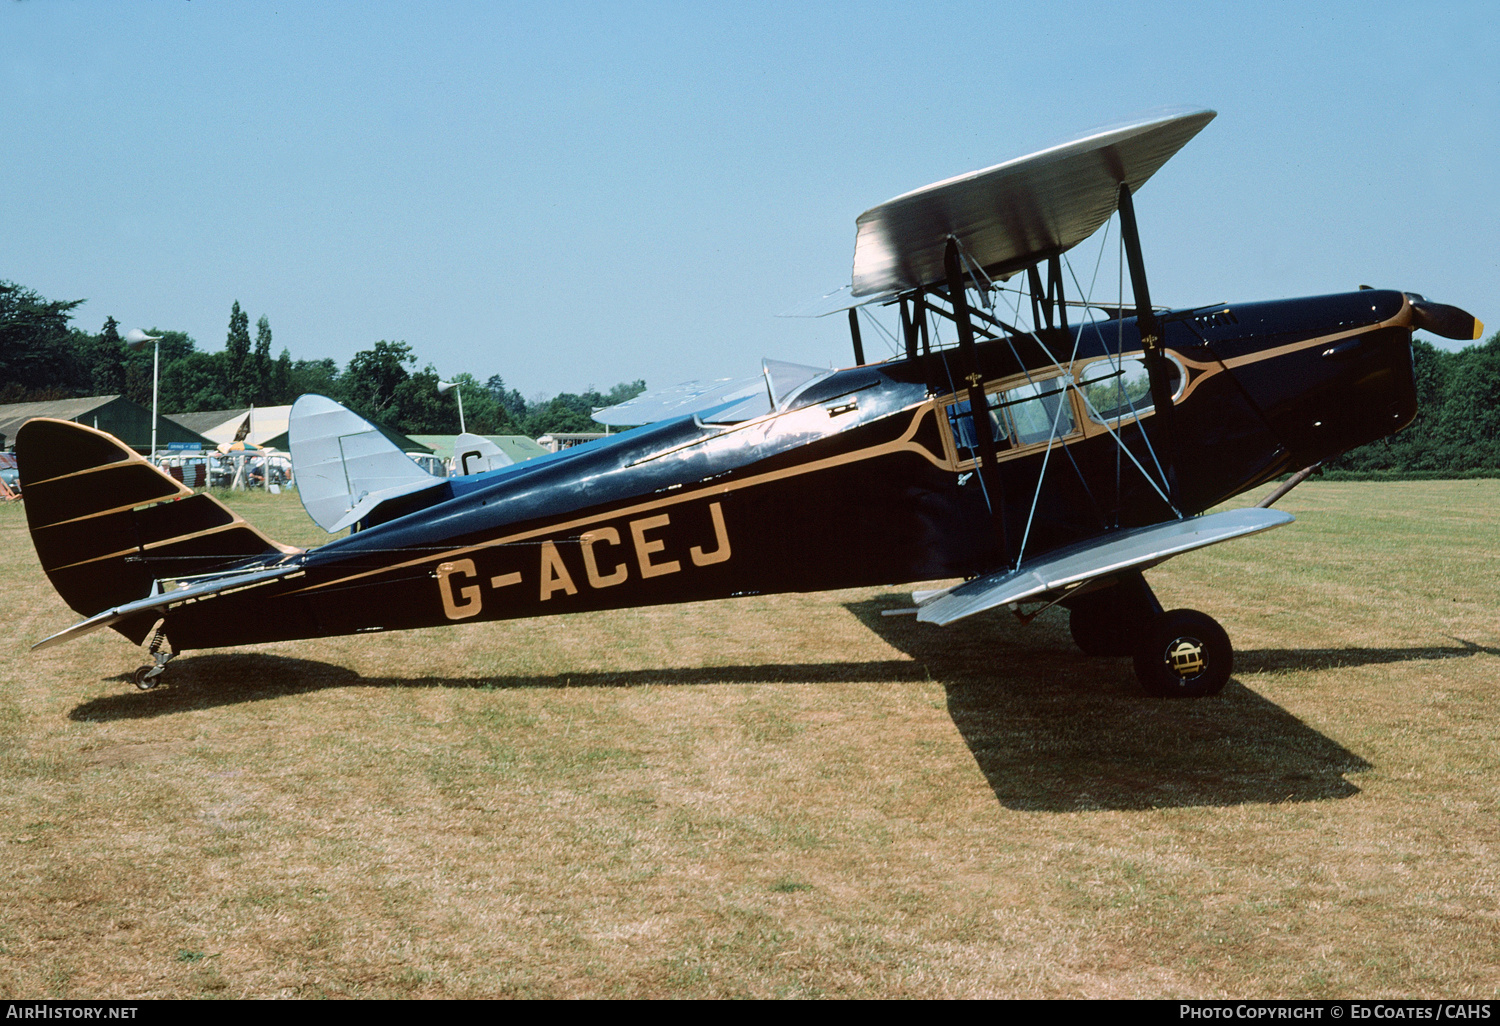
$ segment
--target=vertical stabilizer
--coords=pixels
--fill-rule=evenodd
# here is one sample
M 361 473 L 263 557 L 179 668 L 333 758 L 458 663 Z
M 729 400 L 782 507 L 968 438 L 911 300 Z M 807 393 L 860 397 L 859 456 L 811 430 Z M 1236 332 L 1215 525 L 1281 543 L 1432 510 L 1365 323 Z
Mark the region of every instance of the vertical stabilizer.
M 300 551 L 271 541 L 208 494 L 195 494 L 109 434 L 67 421 L 39 418 L 26 422 L 17 433 L 16 450 L 29 529 L 39 560 L 56 590 L 72 609 L 86 616 L 151 595 L 157 579 L 185 577 L 227 570 L 255 556 L 288 554 Z M 142 622 L 139 618 L 112 624 L 117 631 L 140 643 L 156 618 Z
M 336 532 L 368 516 L 380 503 L 439 485 L 443 482 L 424 471 L 371 423 L 335 401 L 320 395 L 303 395 L 292 407 L 289 426 L 289 446 L 299 495 L 310 518 L 327 532 Z

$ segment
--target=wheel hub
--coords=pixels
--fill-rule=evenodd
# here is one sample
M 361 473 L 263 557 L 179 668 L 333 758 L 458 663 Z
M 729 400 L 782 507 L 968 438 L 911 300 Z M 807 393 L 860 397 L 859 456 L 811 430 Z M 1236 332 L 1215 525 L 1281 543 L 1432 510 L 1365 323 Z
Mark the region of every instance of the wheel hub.
M 1191 680 L 1201 675 L 1207 668 L 1208 663 L 1206 647 L 1199 639 L 1191 637 L 1178 637 L 1167 646 L 1165 654 L 1165 663 L 1181 680 Z

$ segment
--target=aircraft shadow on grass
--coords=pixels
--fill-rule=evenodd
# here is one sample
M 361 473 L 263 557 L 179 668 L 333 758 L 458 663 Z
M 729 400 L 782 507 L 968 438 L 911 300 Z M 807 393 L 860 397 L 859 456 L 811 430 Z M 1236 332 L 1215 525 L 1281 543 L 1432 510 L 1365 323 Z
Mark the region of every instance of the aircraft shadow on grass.
M 1343 776 L 1372 768 L 1368 762 L 1234 679 L 1218 697 L 1183 701 L 1144 698 L 1127 659 L 1088 659 L 1073 646 L 1060 610 L 1023 629 L 1006 614 L 976 617 L 968 631 L 949 631 L 881 613 L 910 603 L 901 593 L 846 605 L 847 610 L 904 657 L 879 660 L 568 672 L 543 676 L 367 677 L 337 664 L 261 653 L 212 653 L 181 658 L 173 663 L 170 684 L 149 692 L 113 694 L 83 702 L 70 715 L 81 722 L 138 719 L 345 687 L 522 689 L 703 685 L 780 682 L 905 684 L 935 682 L 945 689 L 949 714 L 997 798 L 1006 808 L 1048 812 L 1314 801 L 1349 797 L 1360 791 Z M 1500 651 L 1455 638 L 1457 646 L 1398 649 L 1260 649 L 1236 653 L 1241 671 L 1305 670 L 1464 657 Z
M 1128 659 L 1094 659 L 1083 655 L 1070 640 L 1065 612 L 1056 608 L 1024 628 L 1004 611 L 972 619 L 964 632 L 945 632 L 907 616 L 885 617 L 883 611 L 911 605 L 903 593 L 846 607 L 885 641 L 924 666 L 932 679 L 944 685 L 950 715 L 1001 804 L 1016 809 L 1066 811 L 1314 801 L 1350 797 L 1360 790 L 1343 776 L 1372 768 L 1369 762 L 1232 678 L 1221 695 L 1196 701 L 1143 698 Z M 1499 650 L 1455 638 L 1457 646 L 1409 648 L 1255 649 L 1235 652 L 1236 669 L 1247 674 L 1278 670 L 1311 670 L 1500 654 Z

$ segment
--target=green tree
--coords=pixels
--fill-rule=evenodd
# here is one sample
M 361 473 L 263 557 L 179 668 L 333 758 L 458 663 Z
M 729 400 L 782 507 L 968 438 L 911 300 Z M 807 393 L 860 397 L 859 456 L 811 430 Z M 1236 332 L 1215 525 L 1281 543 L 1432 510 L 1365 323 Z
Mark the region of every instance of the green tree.
M 1457 457 L 1461 454 L 1463 464 L 1442 469 L 1483 469 L 1500 468 L 1500 331 L 1482 345 L 1467 347 L 1459 353 L 1448 377 L 1437 427 L 1437 435 L 1447 451 Z
M 634 398 L 646 390 L 646 382 L 642 379 L 638 379 L 632 382 L 617 384 L 603 397 L 604 401 L 601 405 L 616 405 Z
M 263 315 L 258 319 L 254 347 L 250 362 L 251 367 L 249 376 L 252 382 L 252 402 L 261 405 L 269 405 L 272 401 L 271 397 L 273 390 L 273 370 L 271 356 L 272 333 L 268 318 Z
M 231 408 L 237 404 L 230 396 L 228 388 L 228 355 L 223 352 L 209 353 L 194 351 L 162 367 L 160 401 L 162 410 L 177 413 Z
M 397 387 L 411 376 L 405 366 L 416 363 L 410 345 L 403 341 L 393 342 L 381 339 L 369 350 L 359 351 L 351 359 L 341 378 L 343 397 L 346 405 L 371 420 L 395 427 L 393 418 L 396 412 L 392 407 L 395 401 Z
M 633 382 L 616 384 L 608 393 L 602 394 L 591 386 L 583 394 L 563 393 L 550 400 L 530 405 L 527 419 L 525 423 L 527 433 L 534 437 L 549 433 L 582 433 L 603 431 L 603 426 L 593 420 L 592 414 L 595 410 L 622 402 L 645 391 L 645 381 L 638 380 Z
M 272 369 L 271 382 L 272 397 L 269 402 L 276 405 L 291 404 L 298 396 L 292 389 L 292 365 L 289 350 L 284 347 Z
M 490 389 L 466 372 L 455 375 L 452 379 L 457 388 L 462 391 L 466 424 L 470 432 L 478 434 L 505 434 L 516 433 L 518 429 L 506 410 L 495 398 Z M 456 425 L 458 421 L 456 395 L 451 390 L 443 399 L 451 408 L 450 423 Z M 443 433 L 453 433 L 446 429 Z
M 1454 352 L 1439 349 L 1422 338 L 1413 339 L 1412 348 L 1418 410 L 1412 425 L 1393 436 L 1358 448 L 1329 463 L 1331 470 L 1458 473 L 1500 470 L 1500 332 L 1483 344 Z
M 93 395 L 106 395 L 124 393 L 126 378 L 124 364 L 126 348 L 118 332 L 118 322 L 110 315 L 95 340 L 91 364 Z
M 255 384 L 251 375 L 251 342 L 248 327 L 248 315 L 244 313 L 237 300 L 233 302 L 225 349 L 227 357 L 227 382 L 228 392 L 234 405 L 245 405 L 253 401 Z
M 339 380 L 340 376 L 337 364 L 330 357 L 319 360 L 298 360 L 291 364 L 289 375 L 291 384 L 287 392 L 293 399 L 308 394 L 316 394 L 339 400 L 344 399 L 344 392 Z
M 0 281 L 0 391 L 0 398 L 7 402 L 27 401 L 36 392 L 38 400 L 86 394 L 92 385 L 91 362 L 94 337 L 70 327 L 71 312 L 84 300 L 60 301 L 47 300 L 35 292 L 10 282 Z
M 159 342 L 143 344 L 134 348 L 127 346 L 123 349 L 122 363 L 124 370 L 124 383 L 123 394 L 134 402 L 149 407 L 152 393 L 153 364 L 156 348 L 160 350 L 160 364 L 162 375 L 171 363 L 184 357 L 195 350 L 195 343 L 185 332 L 152 328 L 146 330 L 146 334 L 158 338 Z M 173 409 L 164 405 L 163 409 Z
M 509 420 L 519 428 L 527 421 L 529 411 L 527 401 L 518 390 L 512 389 L 507 390 L 501 376 L 495 374 L 487 380 L 484 387 L 500 408 L 504 410 Z
M 389 424 L 406 434 L 441 433 L 454 433 L 457 426 L 457 419 L 449 399 L 438 394 L 439 375 L 430 363 L 420 371 L 412 374 L 395 386 Z

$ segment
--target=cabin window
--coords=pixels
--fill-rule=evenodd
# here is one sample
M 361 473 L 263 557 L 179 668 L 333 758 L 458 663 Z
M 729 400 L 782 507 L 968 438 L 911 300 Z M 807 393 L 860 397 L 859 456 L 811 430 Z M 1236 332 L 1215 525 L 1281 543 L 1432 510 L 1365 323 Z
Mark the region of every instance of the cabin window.
M 1065 379 L 1055 377 L 1024 383 L 1013 388 L 988 392 L 986 398 L 990 428 L 997 452 L 1002 453 L 1011 448 L 1047 442 L 1051 437 L 1062 438 L 1075 432 L 1076 425 Z M 968 399 L 963 399 L 945 405 L 957 462 L 962 464 L 979 458 Z
M 947 413 L 958 460 L 962 462 L 977 459 L 979 454 L 974 428 L 970 402 L 966 399 L 947 406 Z M 1004 393 L 994 392 L 986 395 L 990 426 L 997 451 L 1010 447 L 1010 424 L 1003 411 L 998 408 Z
M 1017 445 L 1023 445 L 1046 441 L 1050 438 L 1067 436 L 1075 429 L 1071 405 L 1067 399 L 1066 388 L 1063 379 L 1054 379 L 1048 381 L 1030 382 L 1005 392 L 1007 406 L 1014 423 Z
M 1118 359 L 1110 357 L 1089 364 L 1080 375 L 1079 387 L 1086 400 L 1089 417 L 1097 423 L 1111 423 L 1140 416 L 1152 411 L 1154 406 L 1144 359 L 1137 355 Z M 1182 380 L 1181 368 L 1169 354 L 1168 370 L 1174 396 Z

